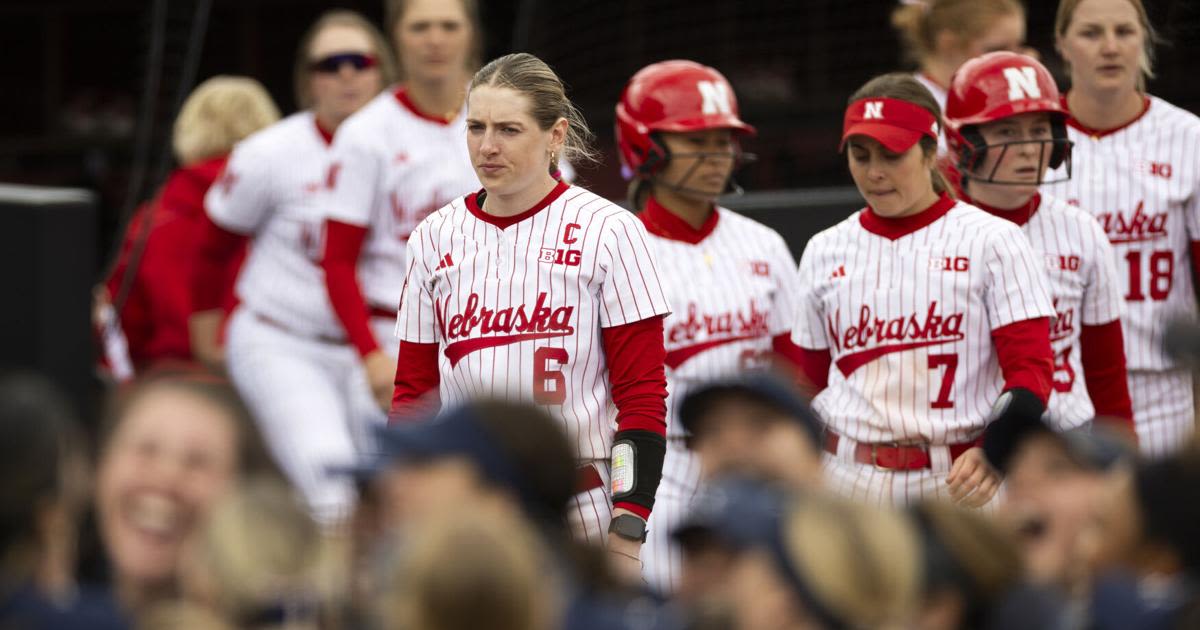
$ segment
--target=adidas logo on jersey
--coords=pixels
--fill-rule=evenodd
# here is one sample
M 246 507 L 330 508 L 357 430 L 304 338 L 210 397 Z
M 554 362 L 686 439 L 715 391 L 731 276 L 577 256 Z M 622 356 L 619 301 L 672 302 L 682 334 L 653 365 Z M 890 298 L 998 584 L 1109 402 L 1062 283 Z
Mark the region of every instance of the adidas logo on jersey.
M 455 264 L 451 257 L 451 256 L 448 252 L 439 262 L 435 270 L 439 270 L 449 268 Z
M 846 276 L 846 273 L 844 265 L 840 265 L 830 274 L 830 279 L 842 278 Z

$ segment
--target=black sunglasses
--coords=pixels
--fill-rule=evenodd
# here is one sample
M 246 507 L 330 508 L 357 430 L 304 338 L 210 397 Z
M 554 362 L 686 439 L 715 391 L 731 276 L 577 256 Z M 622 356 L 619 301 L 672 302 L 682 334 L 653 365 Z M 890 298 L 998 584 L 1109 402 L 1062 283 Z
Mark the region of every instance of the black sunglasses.
M 310 63 L 309 69 L 314 72 L 333 74 L 339 72 L 343 64 L 350 64 L 357 72 L 368 68 L 375 67 L 378 63 L 378 59 L 373 55 L 358 53 L 336 53 Z

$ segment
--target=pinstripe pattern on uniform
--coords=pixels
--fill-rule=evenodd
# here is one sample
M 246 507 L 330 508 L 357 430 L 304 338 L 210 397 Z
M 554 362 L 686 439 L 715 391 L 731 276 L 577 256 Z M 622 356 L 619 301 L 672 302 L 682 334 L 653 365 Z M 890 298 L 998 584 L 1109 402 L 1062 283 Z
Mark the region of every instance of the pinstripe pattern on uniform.
M 665 343 L 668 356 L 668 448 L 662 479 L 649 525 L 650 533 L 642 554 L 646 581 L 661 594 L 672 593 L 679 585 L 682 555 L 669 536 L 687 514 L 700 485 L 700 462 L 682 445 L 685 433 L 678 418 L 678 407 L 690 391 L 711 381 L 732 376 L 755 366 L 772 350 L 772 336 L 788 333 L 794 320 L 797 288 L 796 264 L 782 237 L 770 228 L 727 209 L 717 207 L 718 219 L 713 232 L 696 244 L 649 234 L 649 241 L 660 267 L 662 279 L 673 313 L 664 321 Z
M 1139 441 L 1139 450 L 1142 455 L 1151 458 L 1161 458 L 1173 454 L 1190 441 L 1195 431 L 1194 385 L 1191 371 L 1184 369 L 1155 371 L 1131 370 L 1127 373 Z
M 1189 243 L 1200 238 L 1200 118 L 1151 95 L 1147 111 L 1132 124 L 1110 133 L 1094 136 L 1072 126 L 1067 129 L 1073 148 L 1074 171 L 1069 181 L 1043 186 L 1044 190 L 1097 216 L 1113 246 L 1122 293 L 1126 301 L 1123 324 L 1132 403 L 1137 425 L 1145 452 L 1172 450 L 1149 445 L 1173 440 L 1182 430 L 1190 433 L 1194 420 L 1191 388 L 1178 387 L 1178 376 L 1170 373 L 1177 365 L 1163 350 L 1164 325 L 1175 316 L 1197 316 Z M 1151 386 L 1149 373 L 1139 377 L 1136 388 L 1133 372 L 1162 372 L 1163 383 Z M 1169 435 L 1151 436 L 1141 426 L 1149 422 L 1166 428 Z M 1161 419 L 1167 414 L 1175 414 L 1170 423 Z M 1063 177 L 1061 170 L 1048 177 Z
M 427 217 L 411 234 L 396 333 L 403 341 L 439 344 L 440 395 L 443 406 L 453 406 L 483 395 L 536 402 L 562 422 L 582 461 L 600 464 L 606 477 L 616 418 L 600 330 L 669 313 L 669 308 L 642 224 L 627 211 L 583 189 L 570 186 L 545 208 L 504 229 L 475 215 L 462 197 Z M 605 491 L 578 496 L 571 519 L 583 519 L 587 531 L 603 532 L 612 511 Z M 578 252 L 560 258 L 558 250 Z
M 793 340 L 804 348 L 830 350 L 834 361 L 828 385 L 814 400 L 814 408 L 837 433 L 862 442 L 912 441 L 939 444 L 966 442 L 978 436 L 993 403 L 1002 390 L 1003 380 L 990 336 L 992 330 L 1019 321 L 1053 315 L 1044 267 L 1017 226 L 960 201 L 944 216 L 925 227 L 894 240 L 871 233 L 861 225 L 859 213 L 812 238 L 800 261 L 801 298 Z M 838 369 L 840 364 L 864 357 L 868 360 L 851 370 Z
M 383 92 L 344 122 L 336 134 L 331 153 L 332 174 L 326 212 L 327 218 L 369 228 L 358 266 L 358 276 L 364 296 L 370 304 L 392 307 L 398 303 L 401 286 L 400 270 L 404 269 L 406 243 L 413 229 L 429 214 L 460 196 L 478 188 L 479 182 L 468 155 L 465 139 L 465 107 L 452 122 L 443 124 L 420 117 L 399 102 L 394 91 Z
M 239 274 L 236 290 L 240 303 L 299 334 L 314 337 L 344 337 L 344 331 L 335 316 L 326 293 L 319 264 L 323 212 L 321 201 L 328 165 L 329 149 L 319 134 L 312 112 L 296 113 L 250 136 L 236 146 L 226 167 L 226 173 L 208 192 L 205 199 L 206 212 L 215 223 L 228 230 L 251 236 L 254 243 Z
M 1120 318 L 1124 303 L 1112 249 L 1099 224 L 1091 215 L 1049 195 L 1043 195 L 1040 206 L 1022 229 L 1036 253 L 1041 256 L 1046 266 L 1056 317 L 1051 327 L 1051 344 L 1055 357 L 1054 385 L 1047 412 L 1057 428 L 1065 430 L 1080 426 L 1094 417 L 1095 410 L 1087 392 L 1079 342 L 1082 326 L 1092 326 L 1110 323 Z

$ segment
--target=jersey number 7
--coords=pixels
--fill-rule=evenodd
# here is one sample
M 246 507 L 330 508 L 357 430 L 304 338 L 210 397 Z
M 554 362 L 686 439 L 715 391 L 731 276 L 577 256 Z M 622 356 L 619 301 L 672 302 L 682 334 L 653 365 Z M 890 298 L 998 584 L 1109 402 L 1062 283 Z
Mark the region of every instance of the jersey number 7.
M 954 404 L 950 396 L 958 364 L 958 354 L 929 354 L 928 359 L 928 365 L 929 369 L 945 368 L 937 398 L 930 403 L 930 407 L 934 409 L 946 409 L 953 408 Z

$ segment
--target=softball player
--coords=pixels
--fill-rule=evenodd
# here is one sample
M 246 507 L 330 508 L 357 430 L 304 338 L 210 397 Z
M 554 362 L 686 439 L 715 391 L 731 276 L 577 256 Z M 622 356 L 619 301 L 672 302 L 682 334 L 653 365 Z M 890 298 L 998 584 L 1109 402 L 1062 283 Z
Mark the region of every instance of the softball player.
M 396 342 L 393 333 L 406 256 L 405 241 L 423 218 L 452 200 L 477 188 L 478 182 L 465 149 L 464 94 L 479 55 L 480 30 L 474 1 L 393 0 L 388 3 L 388 26 L 396 45 L 402 77 L 401 84 L 384 92 L 345 122 L 334 142 L 327 180 L 330 188 L 324 225 L 325 240 L 322 261 L 326 289 L 341 326 L 361 357 L 369 385 L 384 410 L 390 402 L 395 365 Z
M 1116 422 L 1131 434 L 1134 430 L 1127 383 L 1121 321 L 1123 302 L 1112 249 L 1098 223 L 1086 212 L 1037 191 L 1048 166 L 1059 167 L 1070 159 L 1065 120 L 1066 116 L 1053 77 L 1038 61 L 1024 55 L 996 51 L 966 62 L 955 75 L 947 102 L 945 134 L 956 170 L 960 175 L 964 200 L 1021 226 L 1047 271 L 1055 313 L 1050 338 L 1055 357 L 1053 388 L 1048 410 L 1053 426 L 1063 431 L 1082 425 L 1095 417 Z
M 239 306 L 231 317 L 227 333 L 226 363 L 233 381 L 253 412 L 274 455 L 322 522 L 333 522 L 346 515 L 353 495 L 347 482 L 323 474 L 327 465 L 351 463 L 362 444 L 366 426 L 383 423 L 384 415 L 372 398 L 354 348 L 349 344 L 324 291 L 320 266 L 322 208 L 331 139 L 339 124 L 383 89 L 392 73 L 387 42 L 366 19 L 354 12 L 332 11 L 317 20 L 303 40 L 297 64 L 297 97 L 306 108 L 238 144 L 222 177 L 204 200 L 209 221 L 202 249 L 209 268 L 220 271 L 222 261 L 235 254 L 246 240 L 253 239 L 250 253 L 236 284 Z M 206 311 L 221 306 L 212 271 L 199 273 L 192 286 L 197 310 Z
M 524 53 L 497 58 L 475 74 L 468 97 L 467 146 L 484 189 L 455 200 L 423 221 L 412 233 L 397 326 L 400 345 L 392 416 L 398 420 L 411 413 L 435 387 L 441 405 L 450 407 L 484 395 L 537 402 L 563 423 L 580 459 L 579 489 L 569 513 L 577 533 L 588 541 L 601 542 L 608 527 L 608 549 L 629 576 L 640 571 L 635 565 L 660 478 L 665 447 L 665 396 L 663 317 L 669 310 L 644 226 L 629 212 L 583 189 L 552 177 L 558 154 L 588 158 L 586 125 L 565 95 L 560 79 L 540 59 Z
M 1194 272 L 1200 227 L 1200 118 L 1144 92 L 1145 78 L 1151 74 L 1154 33 L 1141 0 L 1086 0 L 1060 2 L 1056 23 L 1057 47 L 1069 67 L 1072 88 L 1062 101 L 1068 111 L 1068 136 L 1073 143 L 1076 171 L 1069 180 L 1045 186 L 1044 190 L 1095 215 L 1113 246 L 1125 302 L 1124 329 L 1132 407 L 1142 453 L 1154 457 L 1169 455 L 1187 442 L 1195 429 L 1192 375 L 1164 353 L 1163 336 L 1167 321 L 1180 316 L 1195 317 L 1197 311 Z
M 645 552 L 645 577 L 652 587 L 665 594 L 676 590 L 680 577 L 681 552 L 669 536 L 687 514 L 700 482 L 700 463 L 684 442 L 686 433 L 677 415 L 677 406 L 695 386 L 734 375 L 761 362 L 775 349 L 789 353 L 796 284 L 796 264 L 781 236 L 769 228 L 714 204 L 718 196 L 730 189 L 732 170 L 742 157 L 735 137 L 755 132 L 739 118 L 735 94 L 724 76 L 712 68 L 689 61 L 658 62 L 642 69 L 629 81 L 616 108 L 616 136 L 624 167 L 632 174 L 631 201 L 650 235 L 650 247 L 661 265 L 662 279 L 674 313 L 665 320 L 666 367 L 669 385 L 667 436 L 668 447 Z
M 1041 413 L 1049 396 L 1052 367 L 1048 321 L 1053 312 L 1043 265 L 1017 226 L 952 198 L 935 165 L 940 113 L 930 93 L 909 75 L 896 73 L 874 78 L 855 93 L 845 114 L 843 141 L 852 177 L 869 206 L 811 239 L 800 261 L 799 318 L 792 337 L 804 351 L 805 374 L 821 389 L 813 405 L 826 424 L 826 472 L 832 490 L 874 503 L 907 504 L 919 498 L 948 497 L 973 507 L 988 503 L 1001 483 L 978 445 L 994 402 L 999 420 L 1016 413 Z

